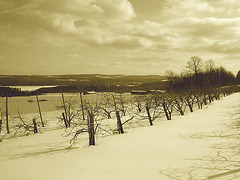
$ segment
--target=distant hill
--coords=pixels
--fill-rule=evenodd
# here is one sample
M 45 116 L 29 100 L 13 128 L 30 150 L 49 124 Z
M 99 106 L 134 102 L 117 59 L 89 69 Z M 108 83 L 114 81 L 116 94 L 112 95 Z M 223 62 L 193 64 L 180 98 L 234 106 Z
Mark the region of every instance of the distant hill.
M 69 85 L 119 85 L 123 86 L 132 85 L 140 85 L 148 83 L 160 82 L 166 79 L 166 77 L 158 75 L 114 75 L 92 74 L 80 74 L 78 75 L 0 75 L 0 85 L 5 86 L 38 86 Z

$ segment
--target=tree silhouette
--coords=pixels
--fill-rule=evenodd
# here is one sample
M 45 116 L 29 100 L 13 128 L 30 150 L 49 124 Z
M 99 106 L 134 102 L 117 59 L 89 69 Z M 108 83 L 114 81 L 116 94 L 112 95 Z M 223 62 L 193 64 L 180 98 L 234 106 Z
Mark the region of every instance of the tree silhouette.
M 240 69 L 237 74 L 237 79 L 240 80 Z
M 202 68 L 203 64 L 202 60 L 200 60 L 202 59 L 196 56 L 192 56 L 194 57 L 191 57 L 187 63 L 186 69 L 187 68 L 197 76 L 200 72 Z

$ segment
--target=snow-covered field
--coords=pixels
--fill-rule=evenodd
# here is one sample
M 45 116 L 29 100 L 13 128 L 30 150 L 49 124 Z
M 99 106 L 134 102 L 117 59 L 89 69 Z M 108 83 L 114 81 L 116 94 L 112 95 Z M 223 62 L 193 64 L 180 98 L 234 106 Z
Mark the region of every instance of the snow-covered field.
M 81 180 L 139 180 L 192 179 L 196 180 L 205 179 L 240 179 L 240 135 L 239 131 L 240 121 L 240 93 L 235 93 L 201 109 L 180 117 L 175 117 L 170 121 L 160 121 L 153 126 L 137 128 L 124 134 L 102 137 L 98 137 L 96 146 L 87 147 L 88 141 L 87 136 L 80 139 L 74 146 L 70 147 L 69 141 L 71 137 L 67 136 L 64 129 L 51 130 L 43 133 L 22 137 L 7 139 L 0 143 L 0 180 L 7 180 Z

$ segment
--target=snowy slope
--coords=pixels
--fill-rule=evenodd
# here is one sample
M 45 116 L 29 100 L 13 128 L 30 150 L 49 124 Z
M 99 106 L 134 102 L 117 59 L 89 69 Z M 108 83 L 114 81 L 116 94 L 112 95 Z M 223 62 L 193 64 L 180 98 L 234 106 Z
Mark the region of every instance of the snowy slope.
M 201 110 L 197 110 L 184 116 L 175 117 L 170 121 L 162 121 L 151 127 L 147 127 L 137 128 L 133 131 L 125 134 L 105 137 L 97 139 L 97 146 L 93 147 L 87 147 L 87 137 L 78 142 L 76 147 L 69 147 L 69 141 L 70 137 L 63 136 L 65 129 L 51 131 L 26 137 L 21 137 L 14 139 L 9 139 L 0 143 L 0 179 L 7 180 L 62 180 L 69 179 L 73 180 L 77 179 L 88 180 L 134 180 L 150 180 L 173 179 L 226 179 L 240 175 L 240 170 L 237 172 L 237 164 L 240 160 L 240 155 L 235 153 L 238 150 L 229 145 L 238 143 L 237 139 L 239 135 L 235 125 L 240 116 L 240 93 L 236 93 L 217 101 Z M 228 166 L 229 162 L 227 160 L 231 161 L 232 167 Z

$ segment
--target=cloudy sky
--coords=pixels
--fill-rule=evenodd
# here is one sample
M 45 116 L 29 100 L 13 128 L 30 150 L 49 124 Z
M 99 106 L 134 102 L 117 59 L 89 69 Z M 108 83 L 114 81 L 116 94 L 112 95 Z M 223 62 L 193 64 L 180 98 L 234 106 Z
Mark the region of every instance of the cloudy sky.
M 115 74 L 157 74 L 164 75 L 166 70 L 172 70 L 180 73 L 191 56 L 198 56 L 205 61 L 210 59 L 214 60 L 216 65 L 222 65 L 235 74 L 240 70 L 240 0 L 124 0 L 0 0 L 0 74 L 81 74 L 92 73 Z

